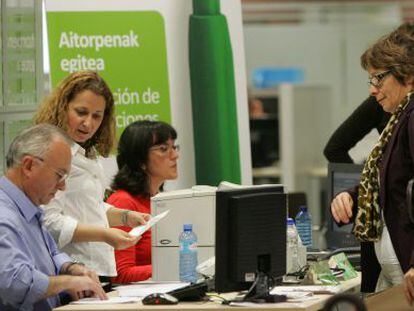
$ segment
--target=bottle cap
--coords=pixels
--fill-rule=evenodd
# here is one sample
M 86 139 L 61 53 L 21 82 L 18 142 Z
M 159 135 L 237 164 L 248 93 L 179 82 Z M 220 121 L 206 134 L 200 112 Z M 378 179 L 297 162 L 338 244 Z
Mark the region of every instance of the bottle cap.
M 293 219 L 291 218 L 287 218 L 287 225 L 294 225 L 295 223 Z
M 300 210 L 303 211 L 307 211 L 307 206 L 306 205 L 302 205 L 301 207 L 300 205 Z
M 183 226 L 183 230 L 186 231 L 192 231 L 192 224 L 184 224 Z

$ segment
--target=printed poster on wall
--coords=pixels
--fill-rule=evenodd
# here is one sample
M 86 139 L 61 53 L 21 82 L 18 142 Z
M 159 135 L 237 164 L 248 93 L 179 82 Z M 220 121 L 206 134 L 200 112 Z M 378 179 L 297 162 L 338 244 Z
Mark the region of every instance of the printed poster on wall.
M 56 87 L 62 79 L 72 72 L 88 69 L 97 71 L 109 85 L 113 93 L 116 106 L 116 124 L 118 137 L 127 125 L 138 120 L 160 120 L 171 123 L 171 115 L 166 46 L 165 26 L 163 17 L 157 11 L 124 11 L 110 12 L 106 11 L 70 12 L 47 12 L 47 18 L 51 77 L 52 87 Z

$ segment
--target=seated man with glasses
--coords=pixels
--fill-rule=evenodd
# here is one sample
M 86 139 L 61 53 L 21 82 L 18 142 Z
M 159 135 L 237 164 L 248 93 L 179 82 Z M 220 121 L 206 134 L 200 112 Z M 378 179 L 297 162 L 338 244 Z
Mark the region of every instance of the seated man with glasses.
M 59 293 L 65 292 L 77 299 L 92 295 L 106 300 L 106 296 L 100 284 L 96 273 L 75 262 L 67 254 L 59 252 L 55 242 L 47 230 L 42 226 L 43 212 L 39 205 L 46 204 L 53 198 L 57 191 L 65 189 L 65 180 L 70 169 L 71 159 L 70 138 L 60 130 L 52 125 L 40 124 L 24 131 L 13 140 L 7 155 L 7 171 L 0 181 L 0 310 L 50 310 L 60 305 Z

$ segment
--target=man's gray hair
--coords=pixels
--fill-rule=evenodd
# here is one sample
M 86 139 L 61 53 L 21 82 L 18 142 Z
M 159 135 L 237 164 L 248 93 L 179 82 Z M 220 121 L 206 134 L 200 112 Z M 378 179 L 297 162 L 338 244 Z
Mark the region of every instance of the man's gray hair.
M 24 156 L 29 155 L 43 158 L 49 149 L 52 143 L 57 140 L 61 140 L 65 142 L 70 146 L 73 144 L 73 140 L 61 129 L 53 125 L 44 123 L 45 124 L 39 124 L 28 128 L 22 131 L 19 135 L 15 137 L 10 146 L 6 158 L 6 165 L 8 169 L 13 167 L 19 164 Z

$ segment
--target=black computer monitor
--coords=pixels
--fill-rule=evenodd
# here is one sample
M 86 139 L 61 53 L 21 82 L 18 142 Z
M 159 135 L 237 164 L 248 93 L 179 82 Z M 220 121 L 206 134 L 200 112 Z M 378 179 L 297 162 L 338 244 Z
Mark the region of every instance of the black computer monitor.
M 353 224 L 344 225 L 339 227 L 334 221 L 330 212 L 330 207 L 332 199 L 340 192 L 358 185 L 363 167 L 362 165 L 347 163 L 328 163 L 328 191 L 327 196 L 328 200 L 327 223 L 327 234 L 326 232 L 327 248 L 333 249 L 359 246 L 360 244 L 352 233 Z
M 286 272 L 286 223 L 287 211 L 286 196 L 283 192 L 283 185 L 268 185 L 266 186 L 254 186 L 242 189 L 217 190 L 216 195 L 216 223 L 215 246 L 215 291 L 220 292 L 229 292 L 249 289 L 260 274 L 266 275 L 265 280 L 281 278 Z
M 251 145 L 252 167 L 260 167 L 269 166 L 279 160 L 279 127 L 277 115 L 273 114 L 267 114 L 266 116 L 259 118 L 251 118 L 249 122 L 250 124 L 250 137 Z

